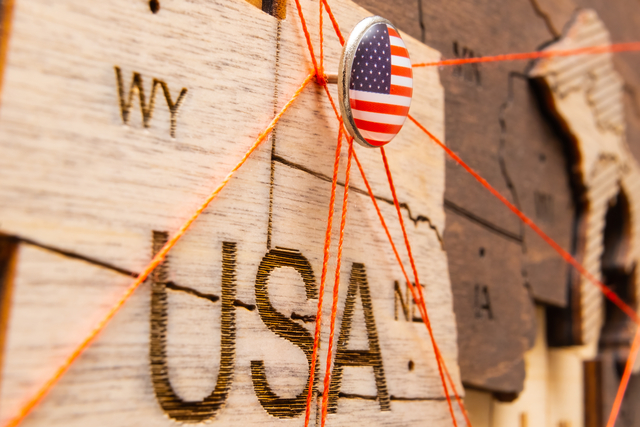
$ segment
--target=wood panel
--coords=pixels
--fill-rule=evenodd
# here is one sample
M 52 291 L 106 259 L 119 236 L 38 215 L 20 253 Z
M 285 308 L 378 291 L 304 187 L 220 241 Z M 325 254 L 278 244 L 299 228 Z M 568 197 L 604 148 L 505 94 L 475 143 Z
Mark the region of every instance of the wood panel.
M 0 202 L 1 231 L 20 240 L 0 399 L 2 423 L 12 416 L 81 340 L 161 246 L 235 164 L 312 69 L 294 2 L 287 3 L 287 20 L 278 20 L 246 1 L 162 1 L 155 13 L 146 2 L 119 1 L 90 5 L 80 1 L 21 0 L 16 4 L 0 121 Z M 333 164 L 338 125 L 324 91 L 313 82 L 283 118 L 272 137 L 257 150 L 154 273 L 23 425 L 159 425 L 214 422 L 218 425 L 300 425 L 304 411 Z M 426 327 L 413 319 L 415 307 L 361 179 L 355 174 L 351 182 L 337 316 L 338 328 L 329 420 L 333 426 L 367 422 L 379 425 L 450 425 L 451 421 Z M 444 154 L 408 124 L 387 150 L 437 341 L 458 390 L 462 391 L 457 363 L 457 332 L 446 256 L 441 237 L 444 226 Z M 416 71 L 412 114 L 444 139 L 444 93 L 436 69 Z M 402 245 L 402 236 L 378 151 L 355 149 L 366 170 L 396 243 Z M 348 1 L 331 2 L 344 32 L 370 13 Z M 324 20 L 326 69 L 336 68 L 341 49 L 329 21 Z M 415 61 L 434 61 L 441 54 L 407 35 L 404 39 Z M 318 42 L 317 1 L 301 0 L 314 43 Z M 325 300 L 330 302 L 335 261 L 331 258 Z M 329 331 L 325 321 L 319 360 L 324 361 Z M 312 418 L 317 426 L 319 396 L 316 390 Z M 346 149 L 342 152 L 340 182 L 344 183 Z M 316 378 L 324 378 L 324 363 L 320 363 Z M 406 266 L 407 252 L 399 245 Z
M 308 56 L 292 4 L 284 24 L 266 17 L 262 9 L 281 17 L 271 2 L 253 2 L 253 10 L 241 1 L 208 5 L 196 3 L 186 9 L 182 2 L 163 2 L 159 12 L 152 15 L 146 2 L 135 3 L 128 18 L 115 6 L 91 12 L 88 7 L 72 11 L 81 23 L 85 16 L 123 23 L 122 52 L 113 53 L 108 44 L 113 36 L 101 22 L 95 25 L 103 40 L 76 56 L 101 61 L 104 69 L 87 74 L 77 58 L 53 49 L 36 71 L 26 66 L 39 55 L 37 48 L 22 54 L 23 69 L 15 68 L 12 98 L 32 89 L 32 81 L 47 75 L 49 86 L 66 88 L 53 102 L 45 96 L 25 97 L 19 108 L 2 114 L 15 141 L 34 141 L 22 157 L 38 167 L 17 174 L 4 170 L 5 182 L 20 182 L 5 201 L 26 197 L 23 206 L 51 206 L 66 225 L 84 236 L 67 244 L 56 222 L 43 214 L 38 221 L 21 220 L 2 229 L 38 243 L 135 272 L 149 256 L 152 230 L 172 230 L 186 213 L 179 210 L 186 202 L 194 206 L 209 188 L 200 181 L 215 182 L 241 152 L 236 137 L 248 143 L 311 68 L 298 66 Z M 446 163 L 446 226 L 441 201 L 445 179 L 440 172 L 440 150 L 413 145 L 390 150 L 393 170 L 421 171 L 398 189 L 409 223 L 434 230 L 436 240 L 443 240 L 448 252 L 459 338 L 462 381 L 474 387 L 508 393 L 522 389 L 522 354 L 530 344 L 534 317 L 517 315 L 529 312 L 533 300 L 561 307 L 567 303 L 566 268 L 551 251 L 459 167 Z M 447 96 L 417 90 L 423 120 L 449 143 L 467 161 L 566 248 L 570 247 L 574 226 L 573 199 L 577 191 L 569 187 L 566 145 L 551 122 L 539 112 L 536 96 L 524 77 L 527 63 L 456 67 L 439 71 Z M 533 50 L 558 37 L 576 5 L 571 1 L 473 2 L 387 2 L 359 0 L 360 5 L 389 19 L 407 33 L 452 57 Z M 269 205 L 246 202 L 241 209 L 259 211 L 247 223 L 267 225 L 267 233 L 255 239 L 268 241 L 267 248 L 278 246 L 277 220 L 296 212 L 322 224 L 322 204 L 303 210 L 274 190 L 272 182 L 320 180 L 305 186 L 306 194 L 324 193 L 331 173 L 331 159 L 336 130 L 331 110 L 316 87 L 305 94 L 291 118 L 286 118 L 252 170 L 258 170 L 258 185 L 247 176 L 243 182 L 252 187 L 248 197 L 264 200 L 267 189 L 275 197 Z M 24 191 L 33 176 L 45 183 L 60 170 L 53 157 L 70 167 L 94 158 L 110 159 L 110 172 L 142 159 L 141 168 L 149 178 L 140 188 L 154 188 L 154 198 L 172 201 L 170 209 L 146 196 L 151 209 L 139 200 L 139 192 L 126 190 L 106 200 L 94 200 L 94 207 L 78 220 L 75 193 L 93 199 L 107 181 L 117 194 L 127 180 L 136 182 L 139 172 L 117 178 L 89 167 L 72 192 L 53 196 L 55 180 L 36 196 Z M 101 122 L 90 110 L 79 112 L 69 107 L 91 103 L 110 117 L 110 124 L 122 123 L 116 94 L 114 65 L 119 67 L 126 92 L 134 72 L 139 73 L 148 98 L 153 77 L 165 83 L 174 102 L 184 87 L 187 91 L 175 114 L 164 108 L 163 86 L 158 86 L 156 110 L 141 121 L 134 102 L 128 123 L 116 138 L 126 144 L 110 144 L 107 139 L 73 129 L 82 118 L 88 128 Z M 623 100 L 628 124 L 624 129 L 631 153 L 639 153 L 640 105 L 634 88 L 638 86 L 637 61 L 633 55 L 615 56 L 614 65 L 623 78 Z M 594 0 L 579 2 L 596 8 L 617 42 L 638 39 L 635 4 L 617 5 Z M 207 28 L 206 16 L 230 22 L 238 13 L 248 28 L 232 30 L 214 55 L 192 47 L 218 34 Z M 207 301 L 174 290 L 168 291 L 171 307 L 187 307 L 217 323 L 220 319 L 207 311 Z M 86 140 L 77 158 L 78 147 L 68 144 L 62 151 L 75 154 L 61 156 L 51 148 L 53 121 L 61 121 L 69 141 Z M 38 11 L 25 0 L 17 5 L 33 26 L 49 12 L 59 26 L 72 25 L 55 10 Z M 369 177 L 387 215 L 393 215 L 383 174 Z M 338 49 L 330 25 L 326 21 L 327 71 L 337 68 Z M 475 304 L 485 313 L 488 300 L 507 328 L 491 328 L 487 318 L 476 318 Z M 345 34 L 357 20 L 350 7 L 336 3 Z M 574 336 L 581 337 L 585 328 L 599 333 L 600 316 L 575 323 Z M 317 3 L 304 3 L 317 50 Z M 179 389 L 188 396 L 205 393 L 217 371 L 213 363 L 211 381 Z M 604 224 L 581 218 L 593 241 L 603 234 Z M 369 169 L 380 171 L 380 161 L 375 153 L 359 150 Z M 368 203 L 361 181 L 355 176 L 353 199 L 360 205 Z M 569 303 L 585 308 L 597 300 L 574 292 Z M 464 280 L 470 277 L 487 277 L 489 294 Z M 621 182 L 627 193 L 635 193 L 636 175 L 627 173 Z M 176 156 L 173 173 L 167 173 L 162 158 L 169 151 Z M 415 62 L 424 61 L 422 46 L 416 43 L 409 48 Z M 241 51 L 242 60 L 219 59 L 225 49 Z M 196 384 L 197 373 L 185 374 L 171 367 L 180 380 Z M 427 73 L 423 85 L 430 88 L 438 84 L 438 73 Z M 236 300 L 254 307 L 253 292 L 240 290 L 246 298 Z M 184 22 L 205 32 L 201 37 L 175 23 Z M 54 42 L 37 40 L 23 29 L 22 38 L 47 46 Z M 602 176 L 616 179 L 606 162 L 601 165 Z M 180 352 L 170 354 L 170 362 L 189 358 Z M 407 127 L 411 141 L 423 140 L 420 134 Z M 30 118 L 18 118 L 18 111 L 36 111 Z M 216 337 L 204 351 L 218 352 Z M 111 53 L 112 59 L 92 56 L 96 51 Z M 235 80 L 229 78 L 234 67 L 242 69 Z M 276 202 L 285 200 L 286 209 L 282 215 Z M 498 352 L 487 343 L 498 343 L 506 350 Z M 140 22 L 150 33 L 135 33 Z M 394 320 L 397 316 L 398 299 L 394 293 Z M 324 123 L 319 130 L 308 126 L 316 121 Z M 268 174 L 262 166 L 263 161 L 271 164 Z M 99 87 L 100 96 L 91 96 L 94 87 Z M 292 225 L 294 230 L 306 229 L 307 225 Z M 72 42 L 69 51 L 83 49 Z M 77 31 L 90 31 L 85 23 Z M 383 235 L 373 243 L 383 245 Z M 55 117 L 47 124 L 41 117 Z M 156 219 L 150 226 L 149 211 Z M 491 270 L 505 274 L 497 278 Z

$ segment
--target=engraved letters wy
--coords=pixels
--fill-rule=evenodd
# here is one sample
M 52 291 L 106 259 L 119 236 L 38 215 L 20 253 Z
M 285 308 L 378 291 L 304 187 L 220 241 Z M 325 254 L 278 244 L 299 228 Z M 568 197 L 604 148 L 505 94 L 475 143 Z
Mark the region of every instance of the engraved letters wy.
M 125 95 L 126 91 L 121 69 L 116 66 L 115 70 L 118 93 L 119 105 L 122 119 L 124 124 L 129 124 L 131 109 L 134 102 L 135 93 L 137 92 L 142 116 L 142 123 L 145 128 L 150 127 L 150 123 L 155 107 L 155 99 L 158 86 L 161 87 L 170 112 L 170 136 L 175 138 L 178 112 L 188 91 L 183 87 L 174 103 L 172 99 L 170 91 L 166 82 L 153 78 L 151 86 L 151 93 L 148 102 L 145 96 L 144 90 L 143 79 L 140 73 L 134 72 L 128 93 Z

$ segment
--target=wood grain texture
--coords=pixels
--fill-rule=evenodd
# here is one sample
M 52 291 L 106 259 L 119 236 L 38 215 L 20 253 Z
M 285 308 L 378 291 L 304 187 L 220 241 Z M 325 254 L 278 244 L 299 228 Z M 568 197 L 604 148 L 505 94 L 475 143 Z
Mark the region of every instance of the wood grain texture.
M 76 0 L 56 2 L 21 0 L 16 4 L 0 121 L 0 231 L 20 239 L 0 397 L 2 423 L 44 382 L 143 268 L 166 237 L 175 231 L 242 155 L 312 68 L 299 21 L 293 13 L 281 22 L 243 0 L 163 2 L 159 13 L 151 14 L 145 2 L 116 1 L 92 6 Z M 279 124 L 268 142 L 261 146 L 172 251 L 163 265 L 138 291 L 23 425 L 136 425 L 161 426 L 184 422 L 223 425 L 299 425 L 303 416 L 327 212 L 338 123 L 322 89 L 311 84 Z M 404 287 L 398 295 L 395 285 L 403 277 L 355 168 L 349 199 L 336 334 L 341 335 L 336 362 L 344 364 L 329 420 L 332 426 L 368 422 L 378 425 L 449 425 L 451 421 L 425 325 L 396 316 L 399 301 L 411 302 Z M 444 228 L 444 154 L 409 124 L 390 145 L 388 154 L 437 341 L 458 390 L 462 392 L 457 361 L 457 334 L 446 254 L 441 239 Z M 412 115 L 444 139 L 444 95 L 437 69 L 416 71 Z M 378 151 L 356 148 L 406 265 L 408 261 Z M 344 33 L 370 13 L 346 0 L 331 3 Z M 439 60 L 439 52 L 405 35 L 405 42 L 415 62 Z M 325 19 L 325 67 L 336 68 L 341 48 Z M 301 0 L 316 47 L 318 2 Z M 317 377 L 322 379 L 329 331 L 325 323 Z M 325 301 L 329 301 L 334 275 L 328 275 Z

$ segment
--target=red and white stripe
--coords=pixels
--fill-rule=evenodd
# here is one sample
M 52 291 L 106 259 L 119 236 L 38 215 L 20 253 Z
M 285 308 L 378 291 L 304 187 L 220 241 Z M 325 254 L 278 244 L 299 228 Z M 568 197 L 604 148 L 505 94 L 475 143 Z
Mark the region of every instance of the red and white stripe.
M 351 108 L 356 126 L 364 139 L 373 146 L 383 146 L 397 135 L 408 115 L 412 94 L 412 67 L 408 52 L 404 43 L 399 34 L 387 24 L 391 48 L 391 86 L 389 95 L 355 90 L 349 90 Z

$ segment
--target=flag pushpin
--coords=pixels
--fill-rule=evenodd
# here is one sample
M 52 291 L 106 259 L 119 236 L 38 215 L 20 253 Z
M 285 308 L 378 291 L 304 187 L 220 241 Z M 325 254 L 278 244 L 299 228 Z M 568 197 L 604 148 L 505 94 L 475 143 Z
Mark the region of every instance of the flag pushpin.
M 412 97 L 413 78 L 412 67 L 408 52 L 398 30 L 387 20 L 379 16 L 367 17 L 357 24 L 344 45 L 337 78 L 340 106 L 345 128 L 356 141 L 365 147 L 381 147 L 390 142 L 399 132 L 407 118 Z

